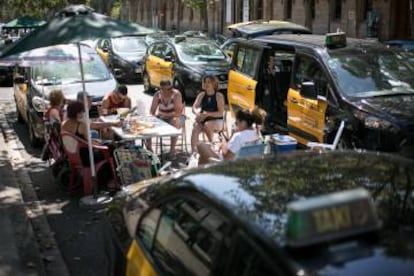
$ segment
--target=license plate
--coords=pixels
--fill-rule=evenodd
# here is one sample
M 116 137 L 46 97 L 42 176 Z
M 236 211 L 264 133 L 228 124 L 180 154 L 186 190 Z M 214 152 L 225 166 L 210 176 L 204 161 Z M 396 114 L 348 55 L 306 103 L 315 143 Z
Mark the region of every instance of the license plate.
M 141 67 L 137 67 L 135 70 L 135 73 L 142 73 L 142 68 Z
M 218 89 L 222 90 L 220 89 L 227 89 L 227 83 L 219 83 L 218 88 Z

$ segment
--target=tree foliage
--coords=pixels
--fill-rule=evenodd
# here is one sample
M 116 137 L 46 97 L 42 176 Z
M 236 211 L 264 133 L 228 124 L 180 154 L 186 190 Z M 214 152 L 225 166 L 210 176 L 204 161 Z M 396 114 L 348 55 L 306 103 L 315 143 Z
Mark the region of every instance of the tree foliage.
M 185 5 L 185 6 L 189 8 L 201 10 L 204 4 L 205 0 L 185 0 L 183 1 Z

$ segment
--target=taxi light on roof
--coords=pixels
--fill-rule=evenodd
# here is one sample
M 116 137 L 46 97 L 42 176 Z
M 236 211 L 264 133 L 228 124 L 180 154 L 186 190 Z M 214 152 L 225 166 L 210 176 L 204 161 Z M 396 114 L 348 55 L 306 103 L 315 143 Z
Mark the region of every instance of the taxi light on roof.
M 346 38 L 346 34 L 343 32 L 337 32 L 335 33 L 330 33 L 326 34 L 325 39 L 325 43 L 326 47 L 331 48 L 336 48 L 345 47 L 347 43 Z
M 287 245 L 293 247 L 300 247 L 328 241 L 377 230 L 381 227 L 381 223 L 378 218 L 375 211 L 374 205 L 367 190 L 361 189 L 350 190 L 316 197 L 306 200 L 296 201 L 291 203 L 287 206 L 288 210 L 288 220 L 286 230 Z

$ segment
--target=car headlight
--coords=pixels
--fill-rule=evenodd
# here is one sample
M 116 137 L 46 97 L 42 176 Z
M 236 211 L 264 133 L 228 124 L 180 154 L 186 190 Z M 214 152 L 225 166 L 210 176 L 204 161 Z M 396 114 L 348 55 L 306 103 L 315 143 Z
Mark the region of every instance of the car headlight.
M 49 101 L 46 100 L 40 97 L 36 96 L 32 98 L 32 106 L 36 112 L 44 112 L 49 105 Z
M 374 116 L 368 116 L 364 118 L 364 123 L 367 128 L 378 129 L 388 129 L 392 128 L 393 125 L 389 122 L 382 119 L 378 118 Z
M 199 74 L 191 74 L 189 77 L 192 81 L 197 82 L 201 82 L 202 78 L 203 77 Z

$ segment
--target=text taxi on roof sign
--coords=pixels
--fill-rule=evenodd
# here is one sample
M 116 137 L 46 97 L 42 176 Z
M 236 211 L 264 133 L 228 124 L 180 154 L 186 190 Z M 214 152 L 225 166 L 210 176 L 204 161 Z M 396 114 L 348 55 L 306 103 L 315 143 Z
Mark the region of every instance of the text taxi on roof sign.
M 265 109 L 269 115 L 266 127 L 267 132 L 284 132 L 296 138 L 300 144 L 306 145 L 309 141 L 327 143 L 332 143 L 341 121 L 345 121 L 345 128 L 338 146 L 344 148 L 359 148 L 400 153 L 414 158 L 414 91 L 413 66 L 400 50 L 388 48 L 378 42 L 347 38 L 344 33 L 333 33 L 325 36 L 319 35 L 294 34 L 266 36 L 257 37 L 248 41 L 239 41 L 232 62 L 232 67 L 229 73 L 228 96 L 229 107 L 233 114 L 239 109 L 251 108 L 257 105 Z M 269 60 L 274 60 L 274 69 L 270 74 L 266 71 Z

